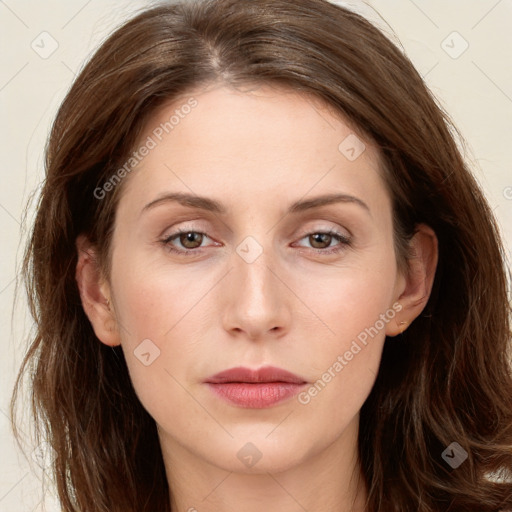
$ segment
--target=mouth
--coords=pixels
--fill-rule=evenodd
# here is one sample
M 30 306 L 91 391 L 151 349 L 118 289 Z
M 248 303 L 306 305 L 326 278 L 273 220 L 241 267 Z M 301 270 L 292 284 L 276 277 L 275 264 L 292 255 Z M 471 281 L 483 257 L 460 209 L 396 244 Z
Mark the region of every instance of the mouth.
M 239 407 L 260 409 L 270 407 L 286 400 L 297 394 L 307 385 L 307 381 L 292 373 L 282 369 L 268 366 L 256 370 L 240 367 L 230 369 L 219 373 L 205 380 L 205 384 L 219 397 L 231 404 Z

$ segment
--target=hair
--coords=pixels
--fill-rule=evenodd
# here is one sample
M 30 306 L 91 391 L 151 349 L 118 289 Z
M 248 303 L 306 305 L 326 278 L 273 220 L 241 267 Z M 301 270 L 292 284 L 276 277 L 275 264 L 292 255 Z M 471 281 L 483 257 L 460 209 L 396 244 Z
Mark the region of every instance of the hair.
M 358 450 L 368 494 L 368 512 L 498 511 L 512 508 L 512 373 L 510 362 L 510 311 L 505 254 L 493 214 L 458 148 L 455 128 L 407 57 L 383 33 L 358 14 L 323 0 L 208 0 L 161 4 L 139 13 L 109 36 L 76 78 L 56 116 L 46 150 L 45 177 L 23 263 L 23 276 L 36 329 L 15 386 L 11 410 L 15 411 L 23 378 L 29 376 L 31 408 L 40 436 L 47 439 L 55 454 L 52 471 L 64 512 L 170 512 L 169 491 L 155 422 L 142 406 L 133 389 L 121 347 L 107 347 L 97 339 L 82 306 L 75 276 L 78 234 L 86 234 L 98 251 L 101 268 L 110 275 L 110 247 L 117 206 L 126 178 L 100 201 L 94 194 L 128 158 L 151 115 L 164 104 L 207 84 L 280 86 L 319 99 L 377 146 L 382 160 L 382 172 L 392 200 L 394 233 L 397 260 L 410 258 L 405 249 L 420 222 L 431 226 L 439 240 L 439 259 L 432 292 L 420 317 L 401 335 L 385 343 L 376 383 L 361 409 Z M 467 451 L 467 460 L 453 470 L 440 455 L 454 441 Z

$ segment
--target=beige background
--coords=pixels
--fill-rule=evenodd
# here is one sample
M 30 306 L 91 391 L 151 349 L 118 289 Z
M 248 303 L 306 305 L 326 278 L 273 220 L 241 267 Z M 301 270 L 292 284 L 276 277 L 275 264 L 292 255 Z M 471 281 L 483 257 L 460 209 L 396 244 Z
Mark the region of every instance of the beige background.
M 1 244 L 0 253 L 0 320 L 2 357 L 0 363 L 0 511 L 5 512 L 42 511 L 43 494 L 47 495 L 47 505 L 50 512 L 59 510 L 50 493 L 41 489 L 41 470 L 35 461 L 32 468 L 16 448 L 9 428 L 8 405 L 16 368 L 20 362 L 24 337 L 32 325 L 26 313 L 23 294 L 14 315 L 12 306 L 20 255 L 20 226 L 23 208 L 30 192 L 36 188 L 43 176 L 43 151 L 50 124 L 58 107 L 78 70 L 106 35 L 138 9 L 151 5 L 150 1 L 94 0 L 72 1 L 0 0 L 0 34 L 2 47 L 0 73 L 1 143 L 0 206 Z M 432 90 L 465 136 L 468 146 L 466 156 L 486 193 L 501 226 L 509 255 L 512 244 L 512 83 L 512 0 L 374 0 L 366 4 L 356 1 L 339 3 L 348 4 L 377 22 L 384 30 L 398 38 Z M 387 23 L 377 15 L 374 8 Z

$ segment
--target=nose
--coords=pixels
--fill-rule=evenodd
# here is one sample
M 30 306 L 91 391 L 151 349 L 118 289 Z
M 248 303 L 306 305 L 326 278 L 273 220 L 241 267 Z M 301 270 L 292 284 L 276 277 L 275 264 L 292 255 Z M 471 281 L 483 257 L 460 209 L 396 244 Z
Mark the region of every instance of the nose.
M 271 337 L 280 337 L 288 331 L 291 316 L 290 311 L 291 291 L 286 287 L 284 272 L 269 248 L 264 250 L 249 244 L 249 251 L 253 251 L 252 258 L 250 252 L 244 251 L 244 247 L 239 247 L 239 251 L 233 254 L 232 263 L 232 269 L 226 277 L 222 292 L 224 298 L 222 302 L 224 307 L 223 316 L 224 329 L 234 335 L 243 336 L 254 341 L 262 340 Z M 255 250 L 260 254 L 253 260 Z

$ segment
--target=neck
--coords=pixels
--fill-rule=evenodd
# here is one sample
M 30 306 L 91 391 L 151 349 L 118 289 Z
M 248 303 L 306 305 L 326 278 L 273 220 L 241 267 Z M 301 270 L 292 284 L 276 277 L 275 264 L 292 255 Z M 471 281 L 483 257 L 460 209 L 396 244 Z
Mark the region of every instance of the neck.
M 258 463 L 247 473 L 215 465 L 215 461 L 206 460 L 161 432 L 160 437 L 171 496 L 172 512 L 238 512 L 242 510 L 246 512 L 296 512 L 301 509 L 310 512 L 363 512 L 366 490 L 359 463 L 357 449 L 358 417 L 356 417 L 339 438 L 321 452 L 314 452 L 314 446 L 310 456 L 286 466 L 270 467 Z

